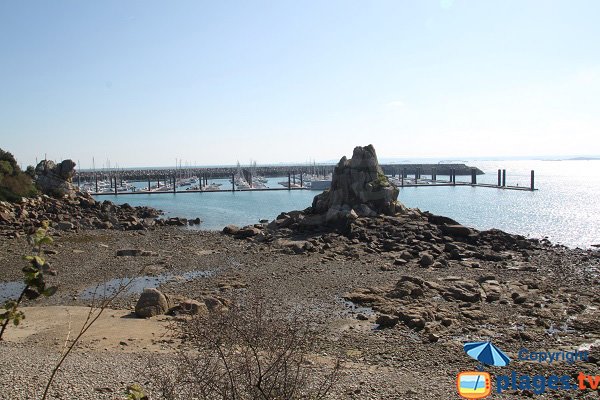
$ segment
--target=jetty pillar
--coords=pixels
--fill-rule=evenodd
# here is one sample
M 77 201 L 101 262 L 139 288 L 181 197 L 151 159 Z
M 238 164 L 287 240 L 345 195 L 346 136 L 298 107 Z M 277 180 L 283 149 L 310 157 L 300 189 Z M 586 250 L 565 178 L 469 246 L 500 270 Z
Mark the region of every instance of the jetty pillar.
M 498 183 L 497 186 L 502 186 L 501 183 L 501 169 L 498 169 L 497 174 L 497 179 Z
M 232 180 L 232 191 L 235 192 L 235 174 L 232 174 L 231 178 Z
M 118 193 L 117 183 L 117 179 L 115 175 L 114 182 L 114 194 L 117 195 Z
M 98 193 L 98 178 L 96 173 L 95 175 L 95 183 L 96 193 Z
M 531 170 L 530 183 L 530 188 L 533 192 L 535 189 L 535 175 L 534 170 Z
M 477 178 L 476 171 L 473 167 L 471 170 L 471 184 L 473 185 L 477 184 Z
M 300 172 L 300 187 L 303 187 L 303 172 Z
M 173 192 L 175 195 L 176 191 L 176 176 L 173 176 Z
M 505 187 L 506 185 L 506 171 L 504 168 L 502 171 L 502 187 Z
M 148 191 L 152 190 L 151 189 L 150 175 L 149 177 L 148 175 Z
M 291 175 L 288 171 L 288 190 L 291 190 Z

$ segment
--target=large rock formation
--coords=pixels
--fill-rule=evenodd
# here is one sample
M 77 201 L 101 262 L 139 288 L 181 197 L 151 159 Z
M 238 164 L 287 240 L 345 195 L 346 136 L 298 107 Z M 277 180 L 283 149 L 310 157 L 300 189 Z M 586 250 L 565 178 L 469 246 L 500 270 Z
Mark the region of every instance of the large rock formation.
M 46 160 L 41 161 L 36 167 L 35 172 L 37 185 L 42 192 L 42 193 L 58 197 L 74 193 L 74 188 L 72 184 L 72 179 L 75 173 L 75 169 L 76 163 L 69 159 L 56 164 L 52 161 Z
M 345 156 L 340 160 L 334 171 L 330 189 L 315 197 L 312 206 L 312 214 L 325 214 L 327 221 L 337 220 L 345 218 L 354 218 L 358 216 L 374 216 L 380 214 L 393 215 L 404 208 L 397 200 L 399 192 L 397 188 L 391 184 L 379 165 L 375 149 L 371 144 L 365 147 L 358 146 L 354 148 L 352 157 L 349 161 Z

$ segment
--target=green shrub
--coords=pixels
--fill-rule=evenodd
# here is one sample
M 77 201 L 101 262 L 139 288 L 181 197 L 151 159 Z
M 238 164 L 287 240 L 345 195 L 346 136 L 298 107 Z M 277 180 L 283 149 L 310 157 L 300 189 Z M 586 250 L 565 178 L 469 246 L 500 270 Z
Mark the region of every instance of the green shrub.
M 22 172 L 18 165 L 16 160 L 12 154 L 1 149 L 0 150 L 0 200 L 14 202 L 19 200 L 23 197 L 28 197 L 38 194 L 30 174 Z

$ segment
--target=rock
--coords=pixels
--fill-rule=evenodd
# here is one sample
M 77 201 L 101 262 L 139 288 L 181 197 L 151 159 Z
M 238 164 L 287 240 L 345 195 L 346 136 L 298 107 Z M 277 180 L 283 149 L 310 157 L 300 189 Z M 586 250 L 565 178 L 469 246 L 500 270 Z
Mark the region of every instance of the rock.
M 434 259 L 432 255 L 428 253 L 424 253 L 421 258 L 419 262 L 419 265 L 422 267 L 428 267 L 434 264 Z
M 67 231 L 75 229 L 74 223 L 62 221 L 56 224 L 56 229 L 60 230 Z
M 394 260 L 394 265 L 404 265 L 408 263 L 407 259 L 399 258 Z
M 459 224 L 455 224 L 451 225 L 441 225 L 440 228 L 442 232 L 446 235 L 447 235 L 454 237 L 467 237 L 473 234 L 473 230 L 469 228 Z
M 384 314 L 382 314 L 377 317 L 376 322 L 379 326 L 381 328 L 389 328 L 393 327 L 399 322 L 399 318 L 396 316 Z
M 186 226 L 187 224 L 187 219 L 185 218 L 184 218 L 175 217 L 165 220 L 165 225 L 170 226 Z
M 173 313 L 174 314 L 186 314 L 191 315 L 204 314 L 208 312 L 208 309 L 205 303 L 202 303 L 198 301 L 190 299 L 187 299 L 180 302 L 177 306 L 170 309 L 169 314 Z
M 398 310 L 397 314 L 399 319 L 408 327 L 416 330 L 420 330 L 424 329 L 426 325 L 426 321 L 417 313 L 417 310 L 412 310 L 406 311 L 402 310 Z
M 122 250 L 117 250 L 116 255 L 119 256 L 150 256 L 155 255 L 157 254 L 150 251 L 149 251 L 137 249 L 120 249 Z
M 14 215 L 13 213 L 5 212 L 0 212 L 0 222 L 7 223 L 12 223 L 14 220 Z
M 72 184 L 72 179 L 75 173 L 75 168 L 76 164 L 71 160 L 65 160 L 57 165 L 53 161 L 43 160 L 35 167 L 36 183 L 40 190 L 45 194 L 57 197 L 62 197 L 68 194 L 74 194 L 74 188 Z
M 224 307 L 223 303 L 218 299 L 214 297 L 204 297 L 204 303 L 208 310 L 208 311 L 212 312 L 219 311 Z
M 355 147 L 352 158 L 349 160 L 343 157 L 335 168 L 333 175 L 331 187 L 313 199 L 312 212 L 318 214 L 327 214 L 327 221 L 333 221 L 339 218 L 356 218 L 359 214 L 366 215 L 380 214 L 393 215 L 400 206 L 397 200 L 399 190 L 391 184 L 379 165 L 374 147 L 370 145 L 365 147 Z
M 235 237 L 240 239 L 252 237 L 257 235 L 262 232 L 262 230 L 256 227 L 252 226 L 248 226 L 238 230 L 238 231 L 235 235 Z
M 228 226 L 224 227 L 222 232 L 225 234 L 234 235 L 235 235 L 239 232 L 240 228 L 238 226 L 234 225 L 226 225 Z
M 365 204 L 361 204 L 357 207 L 356 207 L 355 211 L 359 217 L 373 217 L 377 215 L 377 213 L 370 208 L 370 207 Z
M 437 335 L 433 333 L 429 333 L 428 338 L 429 342 L 434 343 L 439 341 L 440 337 Z
M 448 287 L 443 295 L 446 298 L 453 298 L 460 301 L 471 302 L 477 302 L 481 300 L 481 292 L 477 284 L 465 281 L 457 281 L 454 286 Z
M 161 292 L 154 288 L 146 288 L 141 295 L 135 307 L 135 313 L 138 317 L 147 318 L 166 313 L 169 308 L 167 298 Z

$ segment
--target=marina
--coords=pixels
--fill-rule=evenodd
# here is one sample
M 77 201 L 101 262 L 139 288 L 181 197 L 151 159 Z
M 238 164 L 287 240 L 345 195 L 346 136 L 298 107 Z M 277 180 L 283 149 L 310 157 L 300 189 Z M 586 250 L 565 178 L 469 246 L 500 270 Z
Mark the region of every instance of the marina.
M 331 184 L 331 173 L 327 174 L 327 168 L 319 168 L 322 174 L 305 172 L 288 172 L 283 176 L 275 176 L 283 180 L 277 182 L 277 186 L 267 186 L 267 178 L 257 173 L 256 166 L 252 169 L 241 169 L 238 164 L 237 172 L 225 177 L 192 169 L 179 169 L 171 175 L 163 171 L 161 175 L 148 175 L 141 181 L 139 172 L 132 170 L 104 171 L 100 173 L 78 172 L 75 179 L 80 190 L 95 195 L 148 194 L 181 193 L 217 193 L 243 191 L 311 190 L 326 190 Z M 395 187 L 430 187 L 465 186 L 524 191 L 535 191 L 535 172 L 531 169 L 529 186 L 507 185 L 507 169 L 497 169 L 497 183 L 478 183 L 478 176 L 484 174 L 480 169 L 459 164 L 454 168 L 440 170 L 447 172 L 447 180 L 443 174 L 439 174 L 439 164 L 421 164 L 417 167 L 411 164 L 407 167 L 396 165 L 381 169 L 392 173 L 386 175 Z M 469 181 L 457 181 L 457 176 L 471 176 Z M 127 177 L 145 185 L 133 185 L 128 182 Z M 228 180 L 229 185 L 224 186 Z

